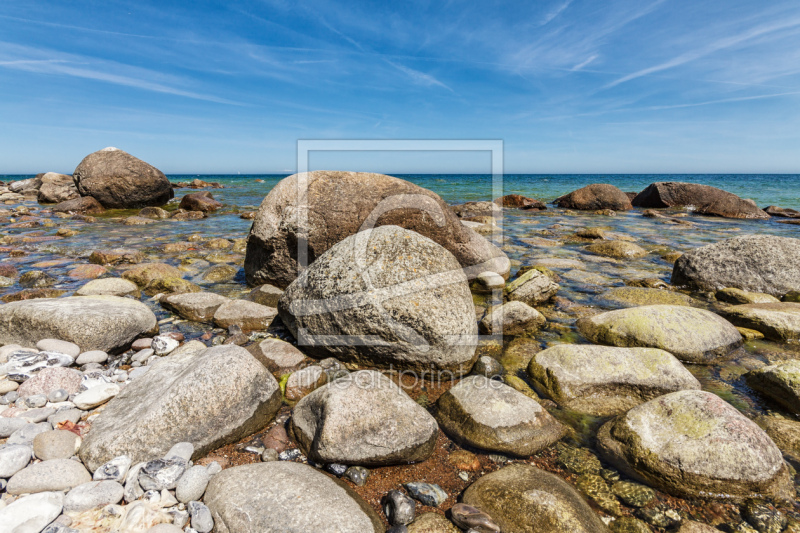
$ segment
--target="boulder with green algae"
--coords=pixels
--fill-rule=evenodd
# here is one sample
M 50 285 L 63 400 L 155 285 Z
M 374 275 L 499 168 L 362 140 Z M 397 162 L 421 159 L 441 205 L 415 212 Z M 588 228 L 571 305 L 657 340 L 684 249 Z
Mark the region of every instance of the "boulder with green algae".
M 160 293 L 167 294 L 182 294 L 202 291 L 201 287 L 191 282 L 180 277 L 168 277 L 151 280 L 143 289 L 144 293 L 149 296 L 153 296 Z
M 775 302 L 773 303 L 757 303 L 731 306 L 720 310 L 721 314 L 729 321 L 737 326 L 756 330 L 764 334 L 767 338 L 779 341 L 796 340 L 800 339 L 800 303 L 784 302 Z
M 656 495 L 654 490 L 644 485 L 638 483 L 626 481 L 617 481 L 611 487 L 611 491 L 627 505 L 634 507 L 644 507 L 654 499 Z
M 794 490 L 787 467 L 777 446 L 762 429 L 716 395 L 702 391 L 680 391 L 659 397 L 636 407 L 603 425 L 598 432 L 597 445 L 604 459 L 628 476 L 678 497 L 740 501 L 758 494 L 780 499 L 794 498 Z
M 667 393 L 688 389 L 701 389 L 700 384 L 676 358 L 664 350 L 649 348 L 624 348 L 589 345 L 577 345 L 564 344 L 554 346 L 536 354 L 529 363 L 528 373 L 538 390 L 561 406 L 571 410 L 601 416 L 620 414 L 637 405 Z
M 750 371 L 745 376 L 746 383 L 753 389 L 767 396 L 783 406 L 793 413 L 800 414 L 800 360 L 790 360 Z
M 546 302 L 556 294 L 560 286 L 553 282 L 551 278 L 538 269 L 532 268 L 504 287 L 508 299 L 514 301 L 520 301 L 531 306 L 537 305 Z
M 730 357 L 733 351 L 741 347 L 743 343 L 742 336 L 733 325 L 718 315 L 709 311 L 695 308 L 670 305 L 651 305 L 610 311 L 578 320 L 576 325 L 580 333 L 594 343 L 625 347 L 651 347 L 666 350 L 682 361 L 700 364 L 708 364 Z
M 717 291 L 715 294 L 716 299 L 723 302 L 734 304 L 770 303 L 779 302 L 780 300 L 771 295 L 763 293 L 746 291 L 736 288 L 730 287 Z
M 212 267 L 203 273 L 203 280 L 215 283 L 219 283 L 233 280 L 241 268 L 226 264 L 220 264 Z
M 618 516 L 623 512 L 619 502 L 611 491 L 604 479 L 601 476 L 593 474 L 584 474 L 579 476 L 576 482 L 576 486 L 579 490 L 593 501 L 604 511 L 614 516 Z
M 531 466 L 520 464 L 514 464 L 481 477 L 464 492 L 462 502 L 483 509 L 499 525 L 504 533 L 560 533 L 567 531 L 578 533 L 606 533 L 608 529 L 577 491 L 565 481 L 555 475 Z
M 765 430 L 784 454 L 798 464 L 800 464 L 800 422 L 776 416 L 759 416 L 753 420 Z
M 610 307 L 633 307 L 649 305 L 665 305 L 692 306 L 696 301 L 689 296 L 681 293 L 656 288 L 634 287 L 618 287 L 609 290 L 598 297 L 602 303 Z
M 529 456 L 553 444 L 565 435 L 566 429 L 534 400 L 504 384 L 475 374 L 464 379 L 441 396 L 437 403 L 436 418 L 444 430 L 457 442 L 485 450 L 521 456 Z
M 591 253 L 603 256 L 621 259 L 631 259 L 645 256 L 648 252 L 640 246 L 630 242 L 617 240 L 605 241 L 586 246 L 585 250 Z

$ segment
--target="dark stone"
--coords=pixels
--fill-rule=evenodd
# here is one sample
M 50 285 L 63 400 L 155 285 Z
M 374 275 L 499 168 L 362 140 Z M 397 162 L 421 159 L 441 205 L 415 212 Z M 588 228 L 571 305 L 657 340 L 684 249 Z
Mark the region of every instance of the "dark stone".
M 527 210 L 545 210 L 547 205 L 543 202 L 535 199 L 525 197 L 517 194 L 511 194 L 495 199 L 494 203 L 503 207 L 510 208 L 519 208 Z
M 796 218 L 800 218 L 800 211 L 794 210 L 796 209 L 782 208 L 772 205 L 765 208 L 764 211 L 771 216 L 775 217 Z
M 181 200 L 178 208 L 188 211 L 212 212 L 222 207 L 222 203 L 214 199 L 210 192 L 204 191 L 205 192 L 192 193 L 185 195 Z
M 398 490 L 390 490 L 382 499 L 381 503 L 388 522 L 392 525 L 406 525 L 410 523 L 415 519 L 416 502 Z
M 629 210 L 633 207 L 627 195 L 615 186 L 608 184 L 592 184 L 558 198 L 553 203 L 562 208 L 594 211 L 608 209 L 616 211 L 622 211 Z
M 451 518 L 453 522 L 463 530 L 474 530 L 480 533 L 500 533 L 501 529 L 491 518 L 488 514 L 473 506 L 462 503 L 456 503 L 451 509 Z
M 676 182 L 658 182 L 650 185 L 631 202 L 634 207 L 654 208 L 692 206 L 696 214 L 745 219 L 767 219 L 770 215 L 759 209 L 753 200 L 744 199 L 726 191 L 710 186 L 690 183 Z

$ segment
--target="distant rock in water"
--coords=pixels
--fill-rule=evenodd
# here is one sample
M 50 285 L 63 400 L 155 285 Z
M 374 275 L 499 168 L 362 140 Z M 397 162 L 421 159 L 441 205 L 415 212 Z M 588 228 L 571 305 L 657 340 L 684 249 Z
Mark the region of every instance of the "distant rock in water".
M 91 154 L 84 158 L 73 173 L 74 183 L 81 196 L 92 196 L 106 208 L 138 208 L 165 205 L 174 195 L 170 182 L 161 171 L 124 151 L 114 148 L 107 148 Z
M 79 196 L 78 192 L 73 181 L 73 177 L 69 175 L 56 173 L 52 172 L 48 172 L 42 176 L 37 198 L 40 203 L 58 203 L 73 199 Z
M 281 288 L 287 287 L 298 275 L 298 242 L 308 242 L 308 263 L 312 262 L 335 244 L 361 230 L 377 226 L 394 225 L 415 231 L 442 245 L 457 258 L 461 266 L 469 269 L 469 278 L 486 271 L 494 271 L 506 277 L 510 269 L 510 262 L 502 251 L 474 231 L 464 226 L 440 197 L 435 193 L 404 180 L 382 174 L 324 171 L 316 171 L 286 177 L 272 189 L 260 206 L 249 235 L 245 263 L 245 272 L 249 285 L 271 284 Z M 305 188 L 304 198 L 298 198 L 298 193 Z
M 553 203 L 562 208 L 593 211 L 608 209 L 616 211 L 623 211 L 632 209 L 631 203 L 625 192 L 610 184 L 592 184 L 560 197 L 556 199 Z
M 206 191 L 187 194 L 182 198 L 178 208 L 188 211 L 193 211 L 210 212 L 215 211 L 224 205 L 212 197 L 211 192 Z
M 511 194 L 495 199 L 494 203 L 503 207 L 510 208 L 519 208 L 527 210 L 546 210 L 546 204 L 542 201 L 530 198 L 517 194 Z
M 675 262 L 671 280 L 673 285 L 708 291 L 715 291 L 730 287 L 769 294 L 779 298 L 791 291 L 800 291 L 800 239 L 765 235 L 747 235 L 729 239 L 692 250 L 684 254 Z
M 796 218 L 800 218 L 800 211 L 794 210 L 796 209 L 783 208 L 771 205 L 765 208 L 764 211 L 771 216 L 775 217 Z
M 655 208 L 686 206 L 692 206 L 695 213 L 728 218 L 753 219 L 768 219 L 769 215 L 757 207 L 754 201 L 747 199 L 743 199 L 736 195 L 720 189 L 706 185 L 680 182 L 657 182 L 650 185 L 633 199 L 632 203 L 634 207 Z

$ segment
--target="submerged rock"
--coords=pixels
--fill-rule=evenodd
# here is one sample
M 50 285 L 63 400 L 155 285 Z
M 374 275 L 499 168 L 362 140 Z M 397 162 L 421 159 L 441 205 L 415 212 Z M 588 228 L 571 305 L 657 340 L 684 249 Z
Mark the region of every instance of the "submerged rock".
M 381 226 L 346 238 L 323 254 L 290 285 L 280 300 L 278 310 L 282 320 L 308 354 L 318 358 L 331 357 L 372 366 L 417 369 L 426 371 L 449 370 L 466 374 L 473 364 L 477 330 L 474 307 L 467 280 L 458 262 L 447 250 L 420 234 L 394 226 Z
M 483 510 L 498 524 L 504 533 L 560 533 L 567 531 L 578 533 L 607 533 L 608 529 L 580 495 L 567 483 L 555 475 L 528 465 L 514 464 L 481 477 L 464 492 L 462 499 L 463 503 Z
M 290 428 L 293 436 L 309 459 L 324 463 L 339 463 L 351 465 L 376 466 L 411 463 L 427 459 L 433 451 L 438 431 L 436 420 L 388 378 L 375 371 L 363 370 L 345 376 L 308 394 L 294 407 Z
M 680 182 L 656 182 L 646 188 L 633 199 L 632 205 L 636 207 L 652 208 L 675 207 L 689 207 L 697 214 L 744 219 L 766 219 L 770 216 L 763 211 L 751 200 L 741 198 L 736 195 L 720 189 L 706 185 Z
M 616 211 L 623 211 L 632 209 L 631 203 L 627 195 L 615 186 L 608 184 L 592 184 L 558 198 L 553 203 L 563 208 L 592 211 L 608 209 Z
M 791 291 L 800 291 L 800 239 L 767 235 L 745 235 L 700 247 L 685 253 L 676 261 L 672 274 L 672 284 L 708 291 L 715 291 L 729 287 L 750 291 L 765 293 L 779 298 Z
M 198 352 L 179 350 L 151 365 L 151 370 L 127 385 L 125 389 L 111 401 L 94 421 L 82 444 L 79 455 L 92 470 L 113 458 L 125 454 L 135 463 L 162 456 L 177 442 L 191 442 L 195 448 L 195 457 L 201 456 L 216 448 L 238 440 L 263 428 L 274 416 L 280 404 L 280 389 L 274 377 L 243 348 L 229 345 L 210 348 Z
M 267 531 L 286 531 L 328 533 L 383 533 L 385 529 L 379 517 L 366 502 L 344 483 L 306 465 L 290 462 L 276 461 L 229 468 L 214 476 L 209 484 L 204 500 L 211 512 L 216 531 L 223 533 L 261 533 Z
M 709 311 L 694 308 L 669 305 L 651 305 L 611 311 L 577 320 L 576 325 L 581 334 L 595 343 L 624 347 L 649 347 L 662 349 L 674 355 L 682 361 L 703 364 L 709 364 L 730 356 L 732 352 L 743 345 L 742 336 L 733 325 L 721 317 Z
M 622 348 L 599 346 L 562 344 L 547 349 L 535 355 L 530 361 L 528 372 L 537 388 L 558 404 L 569 409 L 598 416 L 607 416 L 622 413 L 637 405 L 667 393 L 688 389 L 700 390 L 700 384 L 676 358 L 666 351 L 650 348 Z
M 719 397 L 709 392 L 691 390 L 671 393 L 642 404 L 603 425 L 598 434 L 598 448 L 605 459 L 625 474 L 676 496 L 690 498 L 739 500 L 758 494 L 781 498 L 794 498 L 794 491 L 781 452 L 764 431 Z
M 642 257 L 647 255 L 647 251 L 634 243 L 618 240 L 613 240 L 609 241 L 604 241 L 589 245 L 585 249 L 589 252 L 599 255 L 609 257 L 621 259 L 629 259 Z
M 529 456 L 549 446 L 563 437 L 566 429 L 534 400 L 500 382 L 476 375 L 465 378 L 442 395 L 437 402 L 436 416 L 443 429 L 457 442 L 485 450 L 521 456 Z
M 249 235 L 245 267 L 248 283 L 254 285 L 269 283 L 280 288 L 286 288 L 298 275 L 297 248 L 302 233 L 307 232 L 309 264 L 334 245 L 359 231 L 377 226 L 396 225 L 417 232 L 445 247 L 472 276 L 490 270 L 507 277 L 511 265 L 505 254 L 487 240 L 463 225 L 439 196 L 428 190 L 401 179 L 379 174 L 347 172 L 317 171 L 290 176 L 276 185 L 262 202 Z M 300 186 L 306 187 L 301 210 L 297 203 Z M 301 212 L 307 222 L 306 228 L 301 228 Z
M 136 208 L 165 205 L 174 195 L 170 183 L 163 173 L 154 167 L 121 150 L 114 148 L 106 148 L 88 155 L 84 158 L 73 173 L 75 185 L 81 196 L 92 196 L 106 208 Z
M 82 296 L 54 299 L 44 298 L 10 303 L 0 307 L 0 344 L 13 344 L 33 345 L 43 338 L 55 338 L 75 343 L 85 350 L 102 350 L 111 353 L 128 345 L 136 338 L 157 328 L 155 316 L 145 304 L 131 299 L 112 296 Z

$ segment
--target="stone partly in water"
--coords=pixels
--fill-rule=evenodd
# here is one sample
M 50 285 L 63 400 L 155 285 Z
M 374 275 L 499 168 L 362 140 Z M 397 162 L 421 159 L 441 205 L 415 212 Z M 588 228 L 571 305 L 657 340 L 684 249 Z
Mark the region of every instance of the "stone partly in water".
M 709 392 L 691 390 L 671 393 L 642 404 L 603 425 L 598 434 L 598 446 L 605 459 L 625 474 L 676 496 L 689 498 L 741 500 L 758 494 L 789 499 L 794 497 L 794 489 L 780 451 L 763 430 L 719 397 Z
M 279 302 L 280 317 L 308 354 L 319 358 L 330 357 L 371 366 L 415 369 L 427 371 L 450 370 L 457 374 L 468 372 L 474 361 L 476 328 L 474 305 L 466 278 L 458 262 L 447 250 L 420 234 L 394 226 L 381 226 L 346 238 L 326 251 L 289 286 Z
M 192 211 L 211 212 L 215 211 L 223 206 L 223 204 L 215 199 L 209 191 L 203 191 L 205 192 L 191 193 L 186 195 L 180 200 L 179 209 L 183 209 L 187 211 Z
M 538 391 L 547 396 L 563 407 L 576 411 L 599 416 L 606 416 L 620 414 L 639 404 L 667 393 L 688 389 L 700 390 L 700 384 L 676 358 L 666 351 L 650 348 L 623 348 L 599 346 L 562 344 L 547 349 L 535 355 L 530 361 L 528 372 Z
M 528 305 L 533 306 L 544 303 L 551 299 L 556 294 L 559 289 L 559 285 L 553 282 L 551 278 L 539 270 L 535 269 L 530 269 L 505 287 L 507 298 L 512 301 L 520 301 Z
M 93 470 L 114 457 L 126 454 L 136 463 L 164 455 L 176 442 L 191 442 L 195 448 L 194 456 L 199 457 L 220 446 L 236 441 L 261 429 L 273 418 L 280 405 L 280 389 L 274 377 L 243 348 L 228 345 L 209 348 L 198 352 L 179 349 L 173 354 L 157 361 L 147 373 L 133 381 L 109 403 L 93 423 L 80 449 L 81 459 Z
M 605 241 L 590 245 L 585 248 L 588 252 L 598 255 L 620 259 L 631 259 L 643 257 L 648 253 L 645 249 L 633 243 L 619 240 L 612 240 L 610 241 Z
M 287 287 L 298 275 L 298 242 L 308 242 L 308 262 L 313 262 L 332 246 L 359 231 L 379 226 L 396 225 L 416 232 L 438 243 L 454 255 L 460 266 L 467 268 L 469 279 L 484 271 L 493 271 L 508 277 L 510 262 L 503 252 L 472 230 L 464 226 L 443 200 L 434 193 L 404 180 L 380 174 L 345 172 L 318 171 L 290 176 L 277 184 L 263 201 L 255 218 L 248 240 L 245 268 L 248 284 L 255 285 L 269 283 L 281 288 Z M 304 190 L 304 198 L 298 199 L 298 190 Z M 499 211 L 499 206 L 486 202 Z
M 800 303 L 788 302 L 776 302 L 772 303 L 757 303 L 737 305 L 721 309 L 720 313 L 730 322 L 736 326 L 759 331 L 766 337 L 773 340 L 782 342 L 800 340 Z
M 702 309 L 669 305 L 651 305 L 611 311 L 580 319 L 576 323 L 579 332 L 594 343 L 625 347 L 650 347 L 666 350 L 682 361 L 701 364 L 709 364 L 728 357 L 743 344 L 742 336 L 733 325 L 718 315 Z
M 715 296 L 719 301 L 737 305 L 740 304 L 767 303 L 774 303 L 780 301 L 775 297 L 767 294 L 747 291 L 730 287 L 716 291 Z
M 154 330 L 157 326 L 155 316 L 145 304 L 131 299 L 112 296 L 83 296 L 54 299 L 45 298 L 15 302 L 0 306 L 0 344 L 13 344 L 33 345 L 43 338 L 56 338 L 75 343 L 85 350 L 100 350 L 111 352 L 124 348 L 139 336 Z
M 480 478 L 465 491 L 462 498 L 464 504 L 476 507 L 485 512 L 499 525 L 503 533 L 560 533 L 567 531 L 578 533 L 607 533 L 608 529 L 580 495 L 567 483 L 555 475 L 528 465 L 514 464 L 503 468 Z
M 690 306 L 696 301 L 689 296 L 678 292 L 654 288 L 636 287 L 616 287 L 600 295 L 599 299 L 608 307 L 634 307 L 646 305 L 667 305 Z
M 706 291 L 715 291 L 728 287 L 769 294 L 779 298 L 791 291 L 800 291 L 800 239 L 767 235 L 747 235 L 729 239 L 692 250 L 684 254 L 676 261 L 672 275 L 672 283 Z
M 138 208 L 164 205 L 175 196 L 170 183 L 163 173 L 154 167 L 121 150 L 114 148 L 106 148 L 88 155 L 84 158 L 73 173 L 74 182 L 80 195 L 93 197 L 106 208 Z
M 438 433 L 436 420 L 389 379 L 376 371 L 364 370 L 347 375 L 308 394 L 294 408 L 290 428 L 293 436 L 309 459 L 324 463 L 339 463 L 351 465 L 376 466 L 411 463 L 427 459 L 433 451 Z
M 529 456 L 549 446 L 564 436 L 566 429 L 534 400 L 498 381 L 491 380 L 483 376 L 469 376 L 443 394 L 437 402 L 436 416 L 443 429 L 457 442 L 485 450 L 522 456 Z
M 58 213 L 73 213 L 88 215 L 95 215 L 103 213 L 105 210 L 101 204 L 98 201 L 91 197 L 79 197 L 63 201 L 51 207 L 52 211 Z
M 635 197 L 632 202 L 632 206 L 648 208 L 679 207 L 690 207 L 697 214 L 744 219 L 768 219 L 769 215 L 760 209 L 752 200 L 740 198 L 736 195 L 720 189 L 706 185 L 680 182 L 658 182 L 651 184 Z
M 385 529 L 379 517 L 366 502 L 344 483 L 306 465 L 291 462 L 278 461 L 233 467 L 213 476 L 203 499 L 211 512 L 216 531 L 220 533 L 261 533 L 267 531 L 286 531 L 328 533 L 383 533 Z
M 608 209 L 616 211 L 624 211 L 632 209 L 631 203 L 627 195 L 615 186 L 608 184 L 592 184 L 558 198 L 553 203 L 563 208 L 592 211 Z
M 492 335 L 501 334 L 507 336 L 515 336 L 534 333 L 546 323 L 545 317 L 534 308 L 520 301 L 512 301 L 490 309 L 479 323 L 479 329 L 484 333 Z
M 75 292 L 75 296 L 96 296 L 101 295 L 125 297 L 126 296 L 132 296 L 137 299 L 140 294 L 138 287 L 130 281 L 119 278 L 104 278 L 90 281 Z
M 793 413 L 800 414 L 800 360 L 789 360 L 750 371 L 745 376 L 746 383 L 753 389 L 765 395 L 783 406 Z

